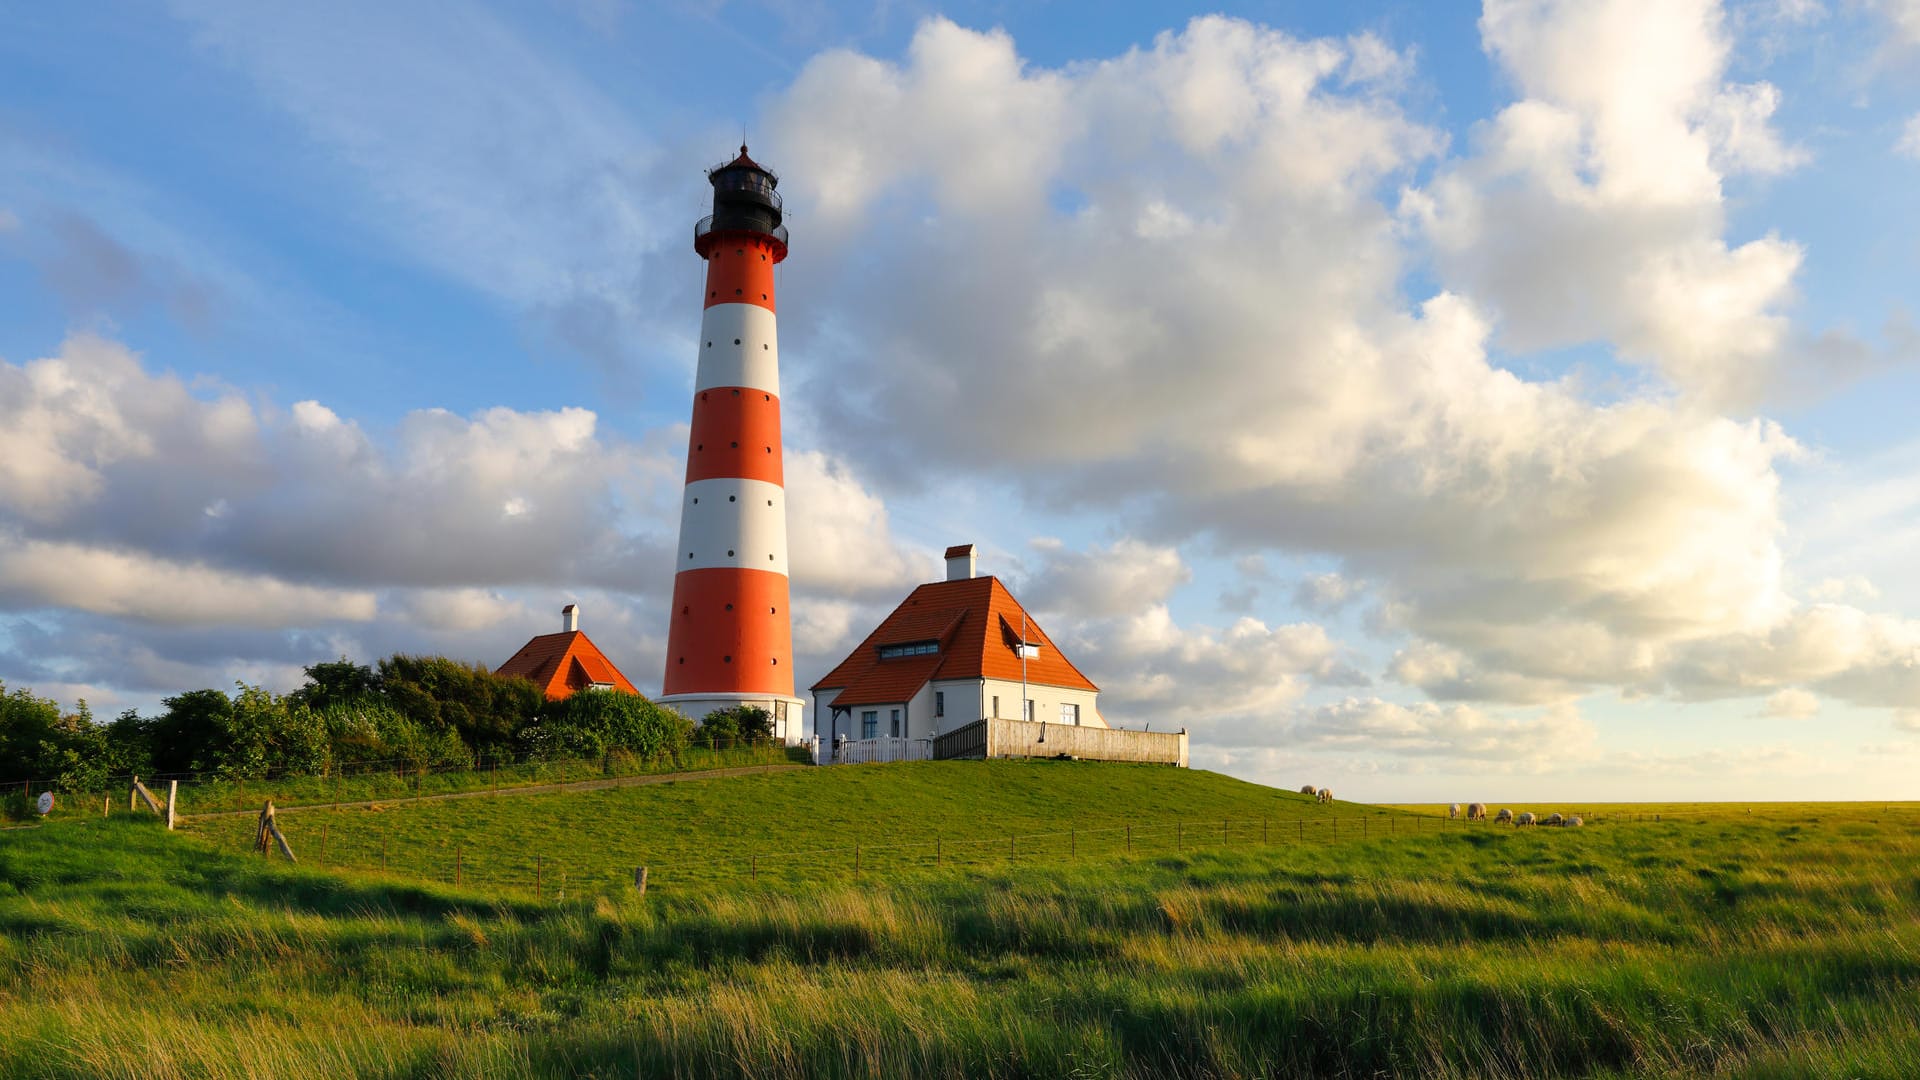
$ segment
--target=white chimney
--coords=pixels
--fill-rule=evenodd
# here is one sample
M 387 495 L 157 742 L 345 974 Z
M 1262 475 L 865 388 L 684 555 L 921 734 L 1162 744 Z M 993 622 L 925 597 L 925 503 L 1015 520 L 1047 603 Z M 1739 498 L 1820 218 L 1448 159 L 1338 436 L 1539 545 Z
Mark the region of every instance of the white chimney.
M 946 580 L 950 581 L 970 579 L 976 577 L 976 546 L 972 544 L 950 546 L 946 551 L 945 558 L 947 571 Z
M 578 605 L 569 603 L 562 608 L 564 632 L 578 632 L 578 620 L 579 614 Z

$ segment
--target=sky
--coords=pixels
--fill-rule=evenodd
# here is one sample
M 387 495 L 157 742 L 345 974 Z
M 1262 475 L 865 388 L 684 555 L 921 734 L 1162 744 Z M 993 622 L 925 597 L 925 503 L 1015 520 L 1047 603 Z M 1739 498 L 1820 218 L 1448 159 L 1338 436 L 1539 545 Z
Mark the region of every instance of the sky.
M 0 29 L 0 682 L 107 715 L 238 680 L 286 691 L 318 660 L 438 652 L 495 666 L 578 601 L 585 630 L 646 693 L 659 688 L 703 278 L 690 227 L 708 208 L 704 172 L 746 142 L 781 174 L 793 247 L 778 277 L 797 670 L 805 688 L 918 583 L 940 578 L 942 549 L 969 541 L 1096 684 L 1111 723 L 1189 729 L 1195 766 L 1373 801 L 1912 798 L 1920 753 L 1920 442 L 1920 0 L 1246 3 L 1180 14 L 1171 4 L 685 2 L 341 3 L 274 10 L 238 0 L 19 6 Z

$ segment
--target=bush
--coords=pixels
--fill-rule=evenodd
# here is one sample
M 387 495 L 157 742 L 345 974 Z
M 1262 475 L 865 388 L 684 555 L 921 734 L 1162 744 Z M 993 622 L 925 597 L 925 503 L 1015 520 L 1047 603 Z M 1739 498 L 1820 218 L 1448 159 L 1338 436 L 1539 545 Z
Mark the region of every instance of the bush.
M 475 755 L 452 729 L 429 731 L 383 701 L 372 699 L 334 704 L 319 712 L 332 747 L 335 768 L 346 772 L 375 762 L 417 772 L 439 769 L 472 767 Z
M 698 741 L 707 746 L 726 746 L 771 739 L 773 735 L 772 717 L 767 711 L 755 706 L 743 705 L 708 713 L 702 720 L 697 735 Z
M 0 760 L 7 775 L 0 779 L 31 779 L 63 791 L 97 790 L 104 786 L 110 760 L 104 731 L 94 724 L 85 702 L 80 700 L 74 713 L 63 715 L 54 700 L 37 698 L 25 688 L 7 692 L 0 683 Z
M 419 657 L 397 654 L 379 662 L 378 689 L 387 702 L 427 732 L 452 729 L 475 751 L 512 744 L 522 728 L 537 718 L 545 700 L 539 688 L 526 679 L 496 675 L 484 667 L 440 657 Z
M 221 779 L 238 780 L 263 779 L 270 775 L 326 775 L 331 764 L 331 744 L 324 721 L 307 707 L 258 687 L 235 683 L 238 691 L 224 714 L 216 714 L 217 738 L 212 742 L 206 757 L 196 762 L 197 771 L 213 770 Z
M 541 760 L 597 756 L 623 751 L 645 761 L 677 760 L 689 742 L 692 725 L 686 718 L 639 695 L 615 690 L 583 690 L 559 701 L 549 703 L 537 724 L 523 732 L 521 742 L 529 757 Z

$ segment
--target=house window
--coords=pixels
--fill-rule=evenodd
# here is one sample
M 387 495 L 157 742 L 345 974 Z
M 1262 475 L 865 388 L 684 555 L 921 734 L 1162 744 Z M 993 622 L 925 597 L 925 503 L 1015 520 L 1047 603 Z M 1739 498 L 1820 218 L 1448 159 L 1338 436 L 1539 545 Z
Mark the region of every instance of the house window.
M 878 731 L 878 714 L 877 710 L 862 711 L 862 739 L 871 739 L 877 737 Z
M 1060 723 L 1064 725 L 1078 726 L 1080 722 L 1079 705 L 1072 703 L 1062 703 L 1061 710 Z
M 898 738 L 901 736 L 901 718 L 899 709 L 890 709 L 891 733 L 891 737 Z
M 934 706 L 933 715 L 936 717 L 944 717 L 944 692 L 939 691 L 935 691 L 934 696 Z
M 883 660 L 922 655 L 933 655 L 938 653 L 938 642 L 927 641 L 901 644 L 883 645 L 878 647 L 879 658 Z
M 1027 722 L 1032 722 L 1035 718 L 1035 703 L 1033 699 L 1025 699 L 1024 718 Z
M 992 696 L 992 716 L 999 719 L 1000 705 L 1000 699 L 998 695 Z

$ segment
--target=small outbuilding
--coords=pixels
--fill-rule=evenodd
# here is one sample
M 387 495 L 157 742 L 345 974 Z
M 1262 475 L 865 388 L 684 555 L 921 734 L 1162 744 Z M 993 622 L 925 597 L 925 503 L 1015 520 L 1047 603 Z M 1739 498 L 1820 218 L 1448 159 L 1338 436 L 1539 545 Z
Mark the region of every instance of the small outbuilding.
M 579 628 L 579 610 L 577 604 L 567 604 L 562 610 L 564 628 L 561 632 L 535 636 L 495 670 L 496 674 L 526 678 L 540 687 L 548 700 L 559 700 L 585 689 L 617 690 L 638 694 L 637 689 Z

